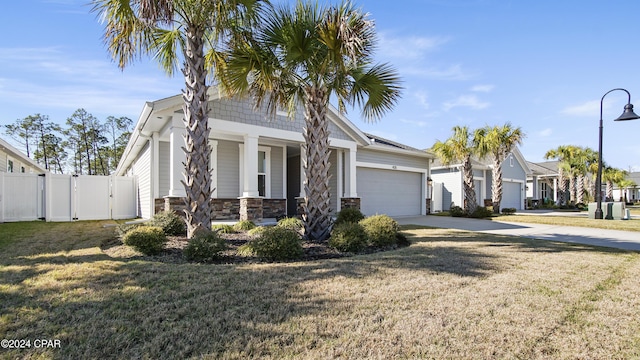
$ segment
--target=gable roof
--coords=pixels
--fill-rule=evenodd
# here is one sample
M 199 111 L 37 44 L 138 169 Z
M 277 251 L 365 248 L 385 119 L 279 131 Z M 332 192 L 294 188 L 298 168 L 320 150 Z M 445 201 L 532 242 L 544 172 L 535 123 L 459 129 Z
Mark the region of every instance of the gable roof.
M 32 167 L 36 170 L 43 173 L 48 172 L 32 159 L 27 156 L 22 152 L 13 146 L 6 141 L 0 137 L 0 149 L 16 159 L 20 159 L 21 162 L 26 164 Z
M 532 169 L 532 175 L 537 176 L 554 176 L 558 175 L 558 171 L 559 161 L 550 161 L 534 163 L 535 162 L 528 162 L 529 167 Z
M 492 163 L 489 157 L 482 158 L 472 157 L 471 161 L 473 169 L 479 169 L 484 170 L 492 168 Z M 532 174 L 532 170 L 527 162 L 524 158 L 518 147 L 516 145 L 511 152 L 516 158 L 521 165 L 526 175 Z M 436 159 L 433 165 L 432 169 L 441 168 L 449 168 L 463 165 L 460 163 L 453 163 L 448 165 L 444 165 L 440 160 L 441 159 Z

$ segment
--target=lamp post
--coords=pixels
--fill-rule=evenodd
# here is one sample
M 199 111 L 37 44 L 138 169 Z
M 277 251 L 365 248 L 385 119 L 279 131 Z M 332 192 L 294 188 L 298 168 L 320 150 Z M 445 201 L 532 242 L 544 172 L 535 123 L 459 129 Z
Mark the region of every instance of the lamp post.
M 639 119 L 640 117 L 633 112 L 633 106 L 630 102 L 630 94 L 627 90 L 620 88 L 615 88 L 604 94 L 601 100 L 600 112 L 599 131 L 598 166 L 596 180 L 596 197 L 597 207 L 595 213 L 595 219 L 603 219 L 602 202 L 602 154 L 603 130 L 603 105 L 604 97 L 611 92 L 619 90 L 627 93 L 628 97 L 628 101 L 624 108 L 624 113 L 613 121 L 622 121 Z

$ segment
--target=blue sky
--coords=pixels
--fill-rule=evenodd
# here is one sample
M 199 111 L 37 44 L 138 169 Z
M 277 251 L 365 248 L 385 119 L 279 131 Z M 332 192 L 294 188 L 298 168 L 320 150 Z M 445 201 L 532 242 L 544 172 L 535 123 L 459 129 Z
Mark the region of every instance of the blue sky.
M 447 140 L 454 125 L 466 125 L 473 129 L 487 125 L 499 125 L 508 121 L 528 134 L 521 149 L 528 161 L 543 161 L 544 152 L 560 145 L 572 144 L 597 148 L 601 97 L 609 90 L 620 87 L 628 90 L 640 114 L 640 31 L 636 25 L 640 2 L 635 0 L 587 1 L 432 0 L 362 1 L 357 2 L 375 21 L 379 38 L 378 61 L 392 63 L 403 77 L 404 93 L 396 108 L 375 124 L 362 122 L 358 110 L 351 110 L 347 116 L 362 130 L 419 148 L 428 148 L 437 140 Z M 6 2 L 0 15 L 0 104 L 0 124 L 4 125 L 36 113 L 48 115 L 50 120 L 62 123 L 79 107 L 103 120 L 108 116 L 127 116 L 136 121 L 145 102 L 179 94 L 183 86 L 182 78 L 168 78 L 151 59 L 143 58 L 121 72 L 111 60 L 101 40 L 103 28 L 84 0 L 25 0 Z M 604 97 L 604 160 L 613 166 L 640 171 L 640 121 L 613 122 L 622 112 L 628 96 L 617 90 Z

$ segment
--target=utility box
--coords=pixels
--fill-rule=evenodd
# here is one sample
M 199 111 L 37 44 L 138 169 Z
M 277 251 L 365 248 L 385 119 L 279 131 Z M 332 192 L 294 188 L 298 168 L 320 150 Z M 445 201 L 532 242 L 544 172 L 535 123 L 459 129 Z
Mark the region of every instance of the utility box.
M 601 207 L 602 205 L 603 217 L 605 219 L 609 219 L 620 220 L 624 219 L 626 214 L 625 209 L 625 202 L 602 202 Z M 589 218 L 594 219 L 595 217 L 595 212 L 597 207 L 597 203 L 593 202 L 588 204 L 588 210 Z

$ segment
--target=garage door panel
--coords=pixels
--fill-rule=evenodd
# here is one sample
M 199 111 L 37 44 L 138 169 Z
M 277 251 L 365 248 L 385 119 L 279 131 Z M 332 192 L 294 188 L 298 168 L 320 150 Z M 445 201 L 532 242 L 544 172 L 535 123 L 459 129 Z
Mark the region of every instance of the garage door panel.
M 422 184 L 422 174 L 413 172 L 400 171 L 366 168 L 357 168 L 357 192 L 361 200 L 361 210 L 365 215 L 384 214 L 392 216 L 415 215 L 421 214 L 422 204 L 421 196 Z
M 522 199 L 522 184 L 517 182 L 503 182 L 503 194 L 500 206 L 503 208 L 514 208 L 521 211 L 523 202 Z

